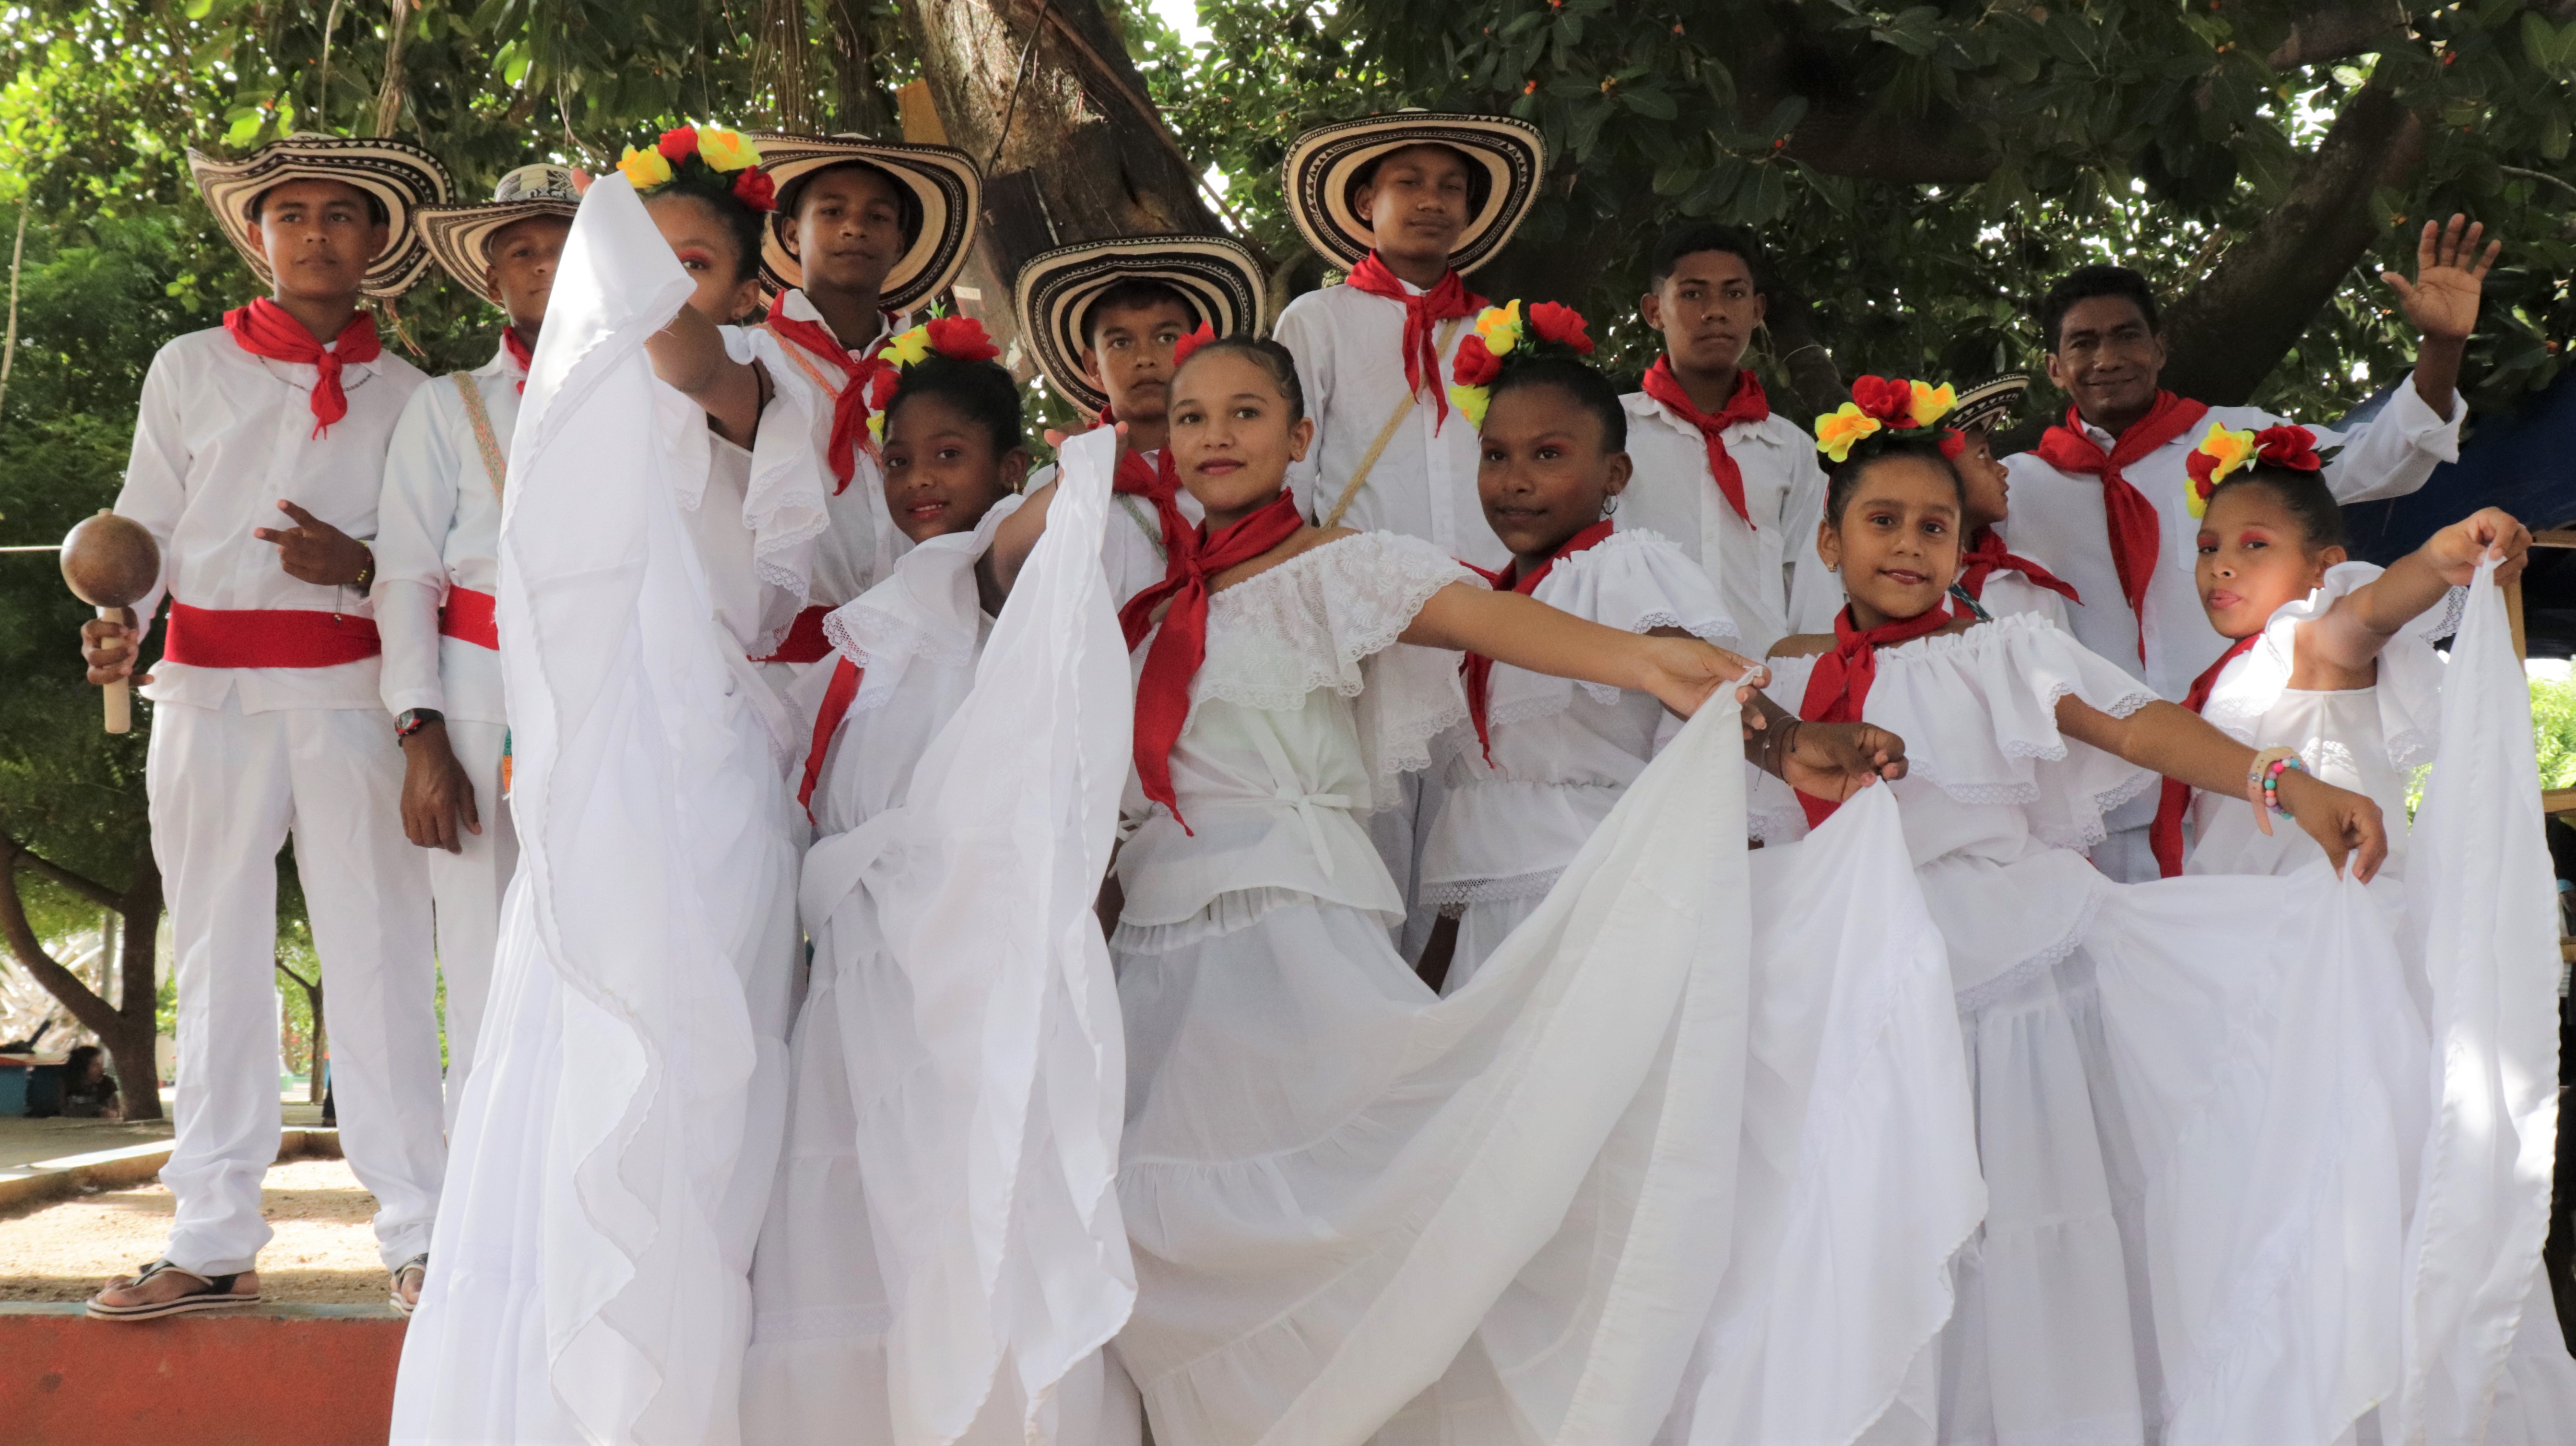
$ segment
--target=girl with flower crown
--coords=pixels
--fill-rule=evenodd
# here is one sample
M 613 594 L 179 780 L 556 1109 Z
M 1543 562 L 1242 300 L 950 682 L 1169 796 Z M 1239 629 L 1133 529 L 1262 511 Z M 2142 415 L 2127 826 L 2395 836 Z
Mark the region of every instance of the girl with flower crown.
M 1693 1343 L 1667 1324 L 1708 1312 L 1715 1260 L 1689 1218 L 1721 1169 L 1693 1145 L 1655 1148 L 1656 1120 L 1701 1118 L 1729 1107 L 1712 1069 L 1739 1014 L 1711 1001 L 1741 978 L 1745 906 L 1733 707 L 1684 729 L 1587 850 L 1472 984 L 1444 1000 L 1425 988 L 1389 939 L 1406 906 L 1361 822 L 1468 712 L 1456 654 L 1651 697 L 1689 714 L 1751 666 L 1704 641 L 1608 628 L 1501 590 L 1417 538 L 1306 525 L 1285 480 L 1312 440 L 1294 364 L 1276 343 L 1224 338 L 1192 349 L 1171 381 L 1170 443 L 1178 476 L 1207 512 L 1161 584 L 1130 601 L 1121 620 L 1139 650 L 1130 835 L 1116 859 L 1120 906 L 1112 934 L 1130 1079 L 1118 1190 L 1135 1256 L 1139 1297 L 1118 1345 L 1161 1441 L 1277 1441 L 1356 1446 L 1380 1431 L 1482 1441 L 1561 1429 L 1581 1392 L 1606 1391 L 1650 1434 Z M 1814 734 L 1840 750 L 1810 785 L 1845 794 L 1898 767 L 1893 745 L 1864 750 L 1861 729 Z
M 699 127 L 671 132 L 584 195 L 525 393 L 503 533 L 499 633 L 511 699 L 521 873 L 506 906 L 486 1029 L 454 1134 L 437 1229 L 441 1259 L 406 1338 L 392 1433 L 397 1441 L 597 1440 L 737 1441 L 740 1367 L 752 1320 L 749 1270 L 785 1118 L 787 1031 L 799 949 L 794 890 L 805 823 L 793 814 L 788 772 L 805 739 L 746 656 L 766 651 L 805 597 L 805 551 L 825 519 L 800 393 L 776 390 L 774 340 L 730 326 L 756 299 L 758 234 L 770 199 L 754 148 L 736 133 Z
M 1946 943 L 1972 1080 L 1989 1205 L 1983 1228 L 1958 1265 L 1959 1305 L 1944 1338 L 1939 1411 L 1943 1440 L 2133 1440 L 2171 1416 L 2182 1440 L 2229 1392 L 2276 1383 L 2269 1361 L 2158 1358 L 2163 1325 L 2268 1310 L 2256 1270 L 2191 1291 L 2131 1293 L 2159 1264 L 2140 1232 L 2192 1206 L 2172 1192 L 2205 1185 L 2162 1118 L 2131 1121 L 2111 1063 L 2195 1061 L 2190 1032 L 2156 1033 L 2148 1009 L 2113 1018 L 2104 993 L 2145 990 L 2218 961 L 2252 976 L 2290 959 L 2306 970 L 2346 962 L 2360 887 L 2321 870 L 2298 888 L 2155 891 L 2113 885 L 2083 858 L 2109 811 L 2165 776 L 2244 799 L 2254 751 L 2144 688 L 2035 613 L 1974 624 L 1944 604 L 1959 565 L 1963 488 L 1944 436 L 1949 389 L 1867 376 L 1815 429 L 1833 471 L 1817 552 L 1842 578 L 1848 602 L 1831 637 L 1789 638 L 1773 651 L 1778 683 L 1807 719 L 1867 719 L 1906 736 L 1915 768 L 1894 790 L 1923 891 Z M 2366 881 L 2386 853 L 2386 824 L 2370 800 L 2293 769 L 2255 780 L 2256 805 L 2287 812 L 2339 868 Z M 1801 837 L 1837 807 L 1758 780 L 1757 828 L 1769 840 Z M 2277 1165 L 2338 1164 L 2375 1146 L 2324 1129 L 2281 1150 Z M 2319 1235 L 2296 1264 L 2330 1269 L 2337 1240 Z

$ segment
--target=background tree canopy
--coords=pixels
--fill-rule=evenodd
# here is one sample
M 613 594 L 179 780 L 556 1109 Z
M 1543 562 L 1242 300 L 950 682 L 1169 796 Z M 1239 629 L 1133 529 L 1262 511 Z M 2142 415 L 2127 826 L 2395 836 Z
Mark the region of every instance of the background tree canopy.
M 1290 137 L 1317 121 L 1401 105 L 1511 111 L 1543 126 L 1555 160 L 1524 236 L 1475 279 L 1481 291 L 1575 302 L 1632 374 L 1652 357 L 1633 310 L 1650 236 L 1681 217 L 1752 226 L 1772 250 L 1773 321 L 1758 362 L 1785 412 L 1825 409 L 1864 371 L 1973 376 L 2038 365 L 2027 301 L 2057 273 L 2090 259 L 2139 265 L 2172 295 L 2173 382 L 2200 396 L 2327 418 L 2402 378 L 2414 348 L 2375 273 L 2411 262 L 2416 225 L 2462 209 L 2506 241 L 2468 373 L 2474 406 L 2497 412 L 2552 379 L 2576 324 L 2570 79 L 2576 79 L 2576 0 L 2486 0 L 2417 9 L 2391 0 L 2129 0 L 1868 5 L 1852 0 L 1199 0 L 1195 43 L 1185 0 L 334 0 L 29 0 L 0 37 L 0 238 L 23 236 L 0 421 L 0 544 L 48 542 L 115 495 L 142 373 L 157 346 L 242 300 L 249 282 L 187 182 L 186 146 L 236 153 L 289 129 L 395 134 L 441 154 L 469 199 L 530 158 L 600 166 L 681 120 L 944 137 L 988 163 L 988 219 L 958 304 L 1006 333 L 1007 277 L 1035 249 L 1119 232 L 1231 229 L 1269 262 L 1276 304 L 1327 279 L 1283 214 L 1277 169 Z M 0 557 L 0 872 L 0 927 L 19 962 L 116 901 L 158 915 L 142 805 L 143 736 L 104 738 L 69 641 L 82 615 L 43 553 Z M 491 350 L 489 308 L 438 276 L 384 314 L 395 343 L 431 372 L 478 364 Z

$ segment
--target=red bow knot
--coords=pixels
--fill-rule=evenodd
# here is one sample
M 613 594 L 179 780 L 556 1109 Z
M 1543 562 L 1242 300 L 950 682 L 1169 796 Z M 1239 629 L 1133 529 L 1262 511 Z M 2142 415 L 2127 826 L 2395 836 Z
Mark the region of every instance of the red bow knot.
M 1435 322 L 1473 316 L 1487 304 L 1486 299 L 1468 291 L 1456 271 L 1447 272 L 1436 286 L 1418 295 L 1411 293 L 1373 251 L 1346 277 L 1346 284 L 1365 293 L 1399 302 L 1406 311 L 1401 347 L 1409 393 L 1419 398 L 1427 382 L 1435 405 L 1435 436 L 1449 411 L 1445 388 L 1440 384 Z
M 381 342 L 372 316 L 363 310 L 356 312 L 327 348 L 288 311 L 269 298 L 258 298 L 223 315 L 223 327 L 244 350 L 267 359 L 315 366 L 317 375 L 309 406 L 316 421 L 312 437 L 326 437 L 328 427 L 347 416 L 348 403 L 341 376 L 345 364 L 370 362 L 381 356 Z
M 835 477 L 835 496 L 846 490 L 854 476 L 856 455 L 870 436 L 867 419 L 890 399 L 897 372 L 891 363 L 843 346 L 826 325 L 774 312 L 766 324 L 772 334 L 843 370 L 844 382 L 834 394 L 833 417 L 825 458 Z
M 1807 722 L 1854 723 L 1864 721 L 1865 702 L 1875 680 L 1877 650 L 1929 635 L 1955 620 L 1949 610 L 1938 605 L 1911 619 L 1895 620 L 1865 631 L 1857 627 L 1848 606 L 1834 619 L 1835 648 L 1818 658 L 1803 695 L 1798 717 Z M 1841 804 L 1802 793 L 1796 795 L 1811 828 L 1820 826 Z
M 1733 424 L 1764 421 L 1772 414 L 1759 379 L 1751 371 L 1738 370 L 1736 386 L 1721 409 L 1713 415 L 1700 412 L 1671 369 L 1669 356 L 1660 358 L 1646 374 L 1643 386 L 1646 395 L 1698 430 L 1703 437 L 1710 475 L 1732 510 L 1751 528 L 1759 529 L 1750 517 L 1741 468 L 1724 444 L 1723 432 Z
M 2125 599 L 2138 620 L 2138 651 L 2144 660 L 2144 604 L 2161 548 L 2161 520 L 2153 504 L 2125 477 L 2123 468 L 2148 456 L 2190 429 L 2208 412 L 2206 405 L 2161 390 L 2147 415 L 2124 431 L 2107 452 L 2082 432 L 2078 412 L 2071 406 L 2063 423 L 2046 431 L 2035 454 L 2043 461 L 2069 475 L 2091 475 L 2102 479 L 2109 546 Z

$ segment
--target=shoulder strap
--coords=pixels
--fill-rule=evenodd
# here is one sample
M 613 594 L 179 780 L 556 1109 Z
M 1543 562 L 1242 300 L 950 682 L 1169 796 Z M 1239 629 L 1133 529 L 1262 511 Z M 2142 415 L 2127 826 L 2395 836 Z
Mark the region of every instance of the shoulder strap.
M 1168 551 L 1163 538 L 1160 518 L 1147 512 L 1133 495 L 1119 494 L 1116 498 L 1136 526 L 1145 535 L 1159 559 L 1168 563 Z
M 496 499 L 500 500 L 503 495 L 506 455 L 498 444 L 489 413 L 475 377 L 469 372 L 458 372 L 449 376 L 463 402 L 469 422 L 474 432 L 481 460 Z
M 1418 394 L 1408 391 L 1402 396 L 1320 525 L 1328 529 L 1338 525 L 1397 429 L 1417 404 Z M 1435 340 L 1435 356 L 1446 351 L 1466 318 L 1452 318 L 1444 323 Z M 1432 379 L 1432 386 L 1442 385 L 1436 375 Z

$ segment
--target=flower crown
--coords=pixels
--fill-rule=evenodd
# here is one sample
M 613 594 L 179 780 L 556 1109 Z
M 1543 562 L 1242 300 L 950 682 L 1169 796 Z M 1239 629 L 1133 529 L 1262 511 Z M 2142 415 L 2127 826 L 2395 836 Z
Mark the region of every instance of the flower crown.
M 868 359 L 874 364 L 865 384 L 864 399 L 869 410 L 868 425 L 872 437 L 882 438 L 885 411 L 899 390 L 904 371 L 935 356 L 966 363 L 992 361 L 1001 354 L 977 319 L 959 316 L 933 316 L 923 323 L 885 340 Z
M 2187 459 L 2186 501 L 2191 517 L 2203 517 L 2213 493 L 2230 475 L 2260 465 L 2300 472 L 2319 472 L 2337 449 L 2330 448 L 2321 453 L 2315 446 L 2315 434 L 2306 427 L 2283 424 L 2257 430 L 2231 430 L 2214 421 L 2203 439 Z
M 758 213 L 776 210 L 775 185 L 761 168 L 762 156 L 756 145 L 739 131 L 685 126 L 664 132 L 652 150 L 627 147 L 617 166 L 641 193 L 676 184 L 703 191 L 728 193 Z
M 1547 301 L 1530 304 L 1525 317 L 1521 301 L 1515 300 L 1502 307 L 1487 307 L 1477 315 L 1474 332 L 1461 342 L 1451 365 L 1454 384 L 1447 389 L 1450 400 L 1471 423 L 1481 427 L 1494 383 L 1509 366 L 1551 356 L 1574 360 L 1592 354 L 1596 346 L 1586 333 L 1587 321 L 1572 308 Z
M 1855 447 L 1921 438 L 1957 405 L 1955 388 L 1946 382 L 1937 386 L 1923 381 L 1869 375 L 1859 378 L 1852 387 L 1852 400 L 1814 421 L 1818 450 L 1838 466 L 1848 461 Z M 1945 456 L 1955 459 L 1964 449 L 1964 440 L 1955 429 L 1941 428 L 1938 441 Z

